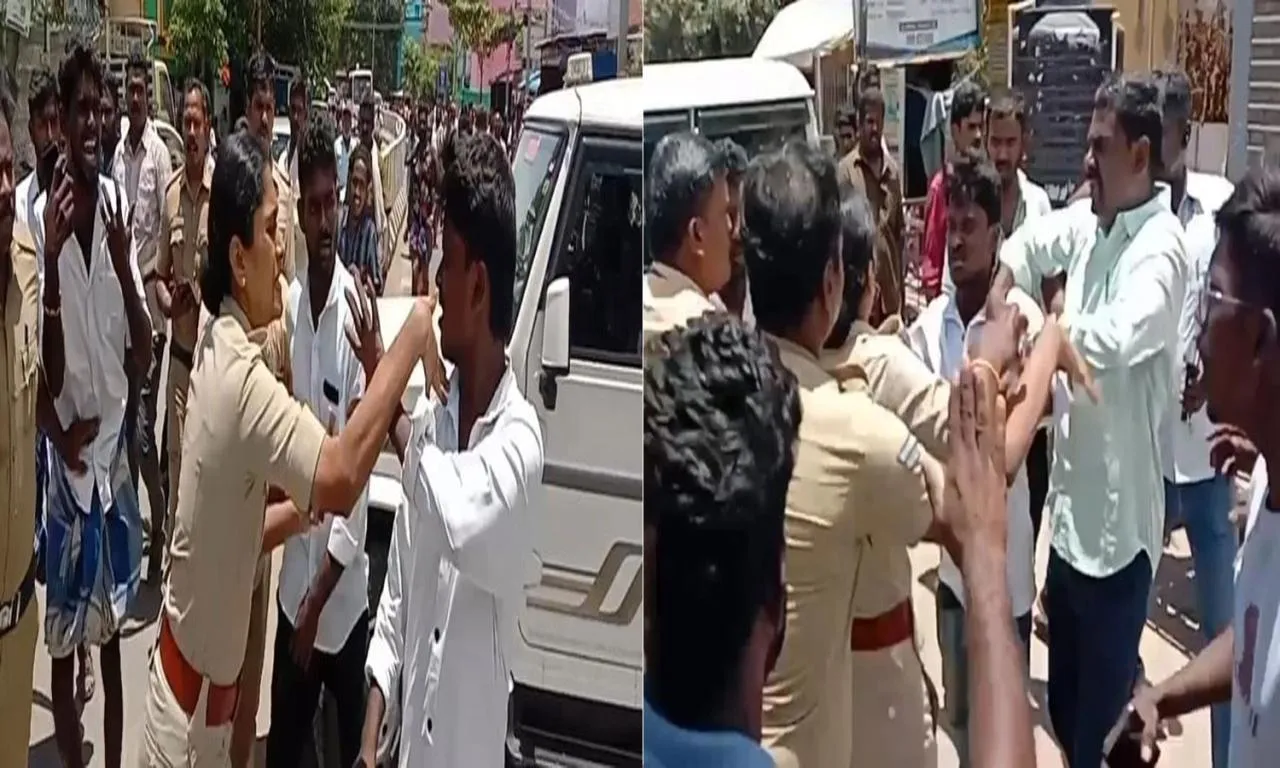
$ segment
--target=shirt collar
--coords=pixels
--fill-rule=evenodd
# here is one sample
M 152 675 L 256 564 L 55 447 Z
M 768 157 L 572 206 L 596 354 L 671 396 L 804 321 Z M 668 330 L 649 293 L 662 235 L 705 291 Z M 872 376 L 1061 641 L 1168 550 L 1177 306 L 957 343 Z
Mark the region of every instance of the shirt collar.
M 213 165 L 207 156 L 204 165 L 204 171 L 201 178 L 201 187 L 195 191 L 190 188 L 189 177 L 185 170 L 185 165 L 182 171 L 182 179 L 181 183 L 184 191 L 193 199 L 197 199 L 201 191 L 207 192 L 211 190 L 212 177 L 213 173 Z
M 860 165 L 875 176 L 875 172 L 870 160 L 863 155 L 860 142 L 856 142 L 853 149 L 850 154 L 855 164 Z M 881 165 L 880 172 L 877 178 L 882 182 L 891 175 L 890 158 L 882 142 L 882 146 Z
M 472 434 L 485 434 L 494 426 L 501 415 L 506 409 L 516 387 L 509 354 L 505 359 L 504 371 L 497 387 L 486 409 L 476 420 L 472 426 Z M 449 377 L 448 396 L 444 410 L 457 437 L 458 447 L 462 450 L 470 448 L 471 436 L 458 434 L 460 427 L 459 405 L 460 401 L 460 372 L 455 365 Z
M 819 360 L 812 353 L 793 341 L 766 333 L 766 337 L 774 343 L 784 364 L 795 376 L 799 384 L 806 389 L 815 388 L 827 382 L 832 378 L 828 372 L 822 368 Z
M 247 316 L 239 304 L 230 294 L 223 298 L 219 308 L 219 316 L 231 316 L 240 326 L 247 336 L 251 329 Z
M 673 266 L 656 260 L 650 267 L 651 274 L 658 279 L 659 283 L 668 289 L 656 292 L 657 297 L 672 296 L 687 290 L 695 291 L 698 295 L 706 297 L 704 292 L 693 279 Z
M 647 759 L 651 757 L 656 764 L 673 768 L 677 766 L 738 766 L 742 768 L 773 768 L 774 760 L 759 743 L 740 732 L 726 730 L 698 731 L 682 728 L 670 722 L 654 709 L 646 698 L 643 710 L 645 753 Z
M 321 315 L 338 305 L 338 302 L 343 300 L 342 294 L 345 288 L 343 276 L 351 277 L 340 262 L 335 261 L 333 271 L 324 304 L 321 309 Z M 300 287 L 299 312 L 304 322 L 310 325 L 312 321 L 311 293 L 309 287 L 309 270 L 302 270 L 296 277 Z
M 1157 182 L 1155 194 L 1144 203 L 1119 213 L 1113 226 L 1123 227 L 1121 231 L 1129 238 L 1134 237 L 1149 218 L 1162 210 L 1172 210 L 1171 191 L 1168 185 Z

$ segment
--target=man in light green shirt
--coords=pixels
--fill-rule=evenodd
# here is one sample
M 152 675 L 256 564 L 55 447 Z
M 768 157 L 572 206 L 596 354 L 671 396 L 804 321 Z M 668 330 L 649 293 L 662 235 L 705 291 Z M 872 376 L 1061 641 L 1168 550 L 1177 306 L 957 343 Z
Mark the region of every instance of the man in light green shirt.
M 1153 173 L 1160 165 L 1162 126 L 1158 85 L 1147 75 L 1125 75 L 1108 82 L 1098 92 L 1088 134 L 1089 150 L 1086 166 L 1091 196 L 1017 231 L 1002 247 L 998 290 L 1014 284 L 1038 296 L 1042 278 L 1066 273 L 1061 320 L 1069 339 L 1093 371 L 1101 395 L 1099 403 L 1059 386 L 1054 403 L 1054 454 L 1050 478 L 1051 552 L 1046 583 L 1046 608 L 1053 634 L 1049 649 L 1048 697 L 1051 721 L 1070 766 L 1096 766 L 1101 762 L 1103 741 L 1130 694 L 1137 674 L 1138 645 L 1145 622 L 1152 577 L 1162 550 L 1163 496 L 1161 425 L 1174 390 L 1179 318 L 1188 267 L 1182 228 L 1167 199 L 1167 189 L 1157 190 Z

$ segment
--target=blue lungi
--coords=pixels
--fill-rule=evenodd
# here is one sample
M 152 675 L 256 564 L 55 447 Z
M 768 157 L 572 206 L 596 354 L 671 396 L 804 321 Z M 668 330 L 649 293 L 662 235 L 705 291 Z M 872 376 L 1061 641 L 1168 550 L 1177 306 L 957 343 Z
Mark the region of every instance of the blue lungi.
M 69 471 L 60 456 L 49 448 L 43 452 L 46 459 L 44 552 L 47 584 L 45 626 L 45 641 L 53 658 L 66 658 L 81 644 L 102 645 L 116 635 L 139 588 L 142 553 L 142 523 L 137 495 L 129 471 L 124 431 L 122 430 L 109 475 L 115 498 L 110 508 L 103 508 L 97 486 L 88 509 L 80 507 L 69 481 Z

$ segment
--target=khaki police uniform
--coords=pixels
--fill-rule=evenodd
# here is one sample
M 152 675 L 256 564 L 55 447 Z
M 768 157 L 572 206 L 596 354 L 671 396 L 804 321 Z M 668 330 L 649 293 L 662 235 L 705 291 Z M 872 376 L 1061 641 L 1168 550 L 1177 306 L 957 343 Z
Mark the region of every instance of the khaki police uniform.
M 654 262 L 645 276 L 643 291 L 643 334 L 646 342 L 655 336 L 674 328 L 686 325 L 690 320 L 706 313 L 718 311 L 718 307 L 700 288 L 692 279 L 672 266 L 661 262 Z
M 900 335 L 900 322 L 893 320 L 877 329 L 860 320 L 855 322 L 845 343 L 839 349 L 823 350 L 821 357 L 823 367 L 837 380 L 848 381 L 858 378 L 864 379 L 874 401 L 897 415 L 931 455 L 944 460 L 949 453 L 947 448 L 950 384 L 934 374 L 903 341 Z
M 35 443 L 37 434 L 36 405 L 37 401 L 39 348 L 37 328 L 39 310 L 36 251 L 30 234 L 23 224 L 15 222 L 10 256 L 12 268 L 3 306 L 2 342 L 0 346 L 0 423 L 3 427 L 4 452 L 0 460 L 0 766 L 27 765 L 31 717 L 31 696 L 34 660 L 39 629 L 39 611 L 34 595 L 35 569 L 33 543 L 36 485 Z
M 306 267 L 297 263 L 298 255 L 296 245 L 295 231 L 297 215 L 297 195 L 290 180 L 288 173 L 282 170 L 277 163 L 271 163 L 272 172 L 278 196 L 276 247 L 282 273 L 287 284 L 291 283 L 300 268 Z M 305 261 L 305 252 L 301 256 Z
M 924 764 L 921 733 L 926 730 L 922 671 L 911 640 L 910 604 L 897 590 L 899 583 L 909 595 L 911 575 L 906 548 L 921 540 L 932 522 L 934 503 L 941 503 L 945 472 L 897 417 L 872 400 L 863 381 L 839 382 L 824 370 L 818 358 L 788 340 L 775 339 L 782 363 L 797 377 L 803 411 L 793 476 L 788 490 L 786 524 L 787 637 L 780 658 L 765 687 L 763 742 L 773 753 L 793 760 L 802 768 L 823 768 L 856 764 L 870 766 L 918 766 Z M 898 609 L 905 602 L 906 626 L 868 625 L 863 619 Z M 897 668 L 879 662 L 881 657 L 899 660 Z
M 152 664 L 140 764 L 148 766 L 229 766 L 232 725 L 245 659 L 256 574 L 259 563 L 268 486 L 279 486 L 302 509 L 308 509 L 325 431 L 319 421 L 292 397 L 264 361 L 262 348 L 249 339 L 247 318 L 229 296 L 201 333 L 191 374 L 185 424 L 187 450 L 180 478 L 170 569 L 160 623 L 160 639 Z
M 256 719 L 260 697 L 267 642 L 268 621 L 271 603 L 272 575 L 272 555 L 264 552 L 259 559 L 256 572 L 249 627 L 241 679 L 242 704 L 237 710 L 233 727 L 232 750 L 232 765 L 236 768 L 245 768 L 250 764 L 253 745 L 257 737 Z M 284 310 L 282 316 L 264 328 L 251 331 L 248 338 L 261 347 L 264 361 L 273 374 L 291 393 L 292 387 L 290 345 L 292 330 L 287 310 L 289 286 L 281 274 L 279 283 Z
M 157 265 L 157 274 L 161 280 L 190 283 L 198 304 L 184 316 L 173 318 L 169 342 L 169 365 L 167 401 L 169 476 L 167 518 L 165 524 L 166 541 L 171 534 L 176 503 L 182 453 L 183 422 L 186 410 L 187 390 L 200 319 L 199 304 L 199 278 L 207 253 L 207 216 L 212 177 L 212 165 L 206 162 L 205 170 L 198 187 L 192 189 L 183 167 L 173 174 L 166 187 Z

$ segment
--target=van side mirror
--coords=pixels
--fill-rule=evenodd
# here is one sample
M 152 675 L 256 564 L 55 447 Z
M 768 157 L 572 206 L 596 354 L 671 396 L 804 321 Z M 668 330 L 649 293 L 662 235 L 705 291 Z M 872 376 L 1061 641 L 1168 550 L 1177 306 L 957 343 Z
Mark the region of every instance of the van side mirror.
M 539 375 L 539 390 L 546 410 L 554 410 L 556 406 L 559 378 L 569 373 L 570 348 L 570 280 L 567 276 L 554 279 L 548 288 L 544 304 L 544 320 L 542 332 L 541 359 L 541 371 Z

